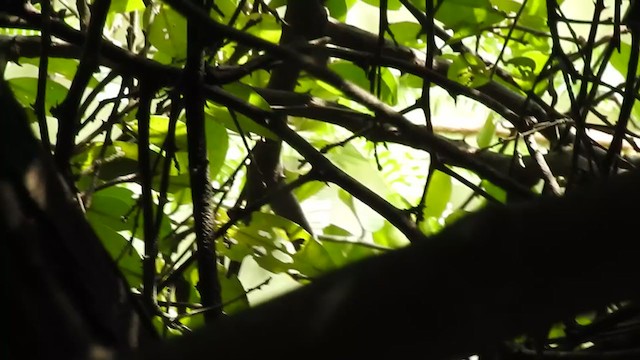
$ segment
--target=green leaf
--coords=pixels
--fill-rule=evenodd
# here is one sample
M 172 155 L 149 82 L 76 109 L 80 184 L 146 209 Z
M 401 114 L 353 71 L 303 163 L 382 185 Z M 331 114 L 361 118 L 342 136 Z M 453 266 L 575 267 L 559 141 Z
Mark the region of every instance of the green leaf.
M 490 112 L 482 128 L 479 132 L 476 138 L 476 141 L 479 148 L 486 148 L 491 145 L 494 137 L 496 133 L 496 126 L 498 122 L 495 115 L 495 112 Z
M 226 128 L 221 123 L 214 121 L 205 121 L 205 127 L 209 164 L 210 178 L 214 180 L 224 163 L 226 158 L 229 145 L 229 137 Z
M 356 244 L 324 241 L 322 244 L 328 255 L 332 261 L 332 266 L 335 268 L 340 268 L 352 263 L 360 261 L 373 256 L 379 255 L 380 251 L 362 245 Z
M 108 227 L 116 231 L 133 231 L 136 211 L 132 211 L 137 205 L 137 196 L 130 190 L 126 188 L 117 186 L 112 186 L 99 191 L 93 194 L 91 205 L 87 210 L 87 218 L 94 223 L 98 223 Z M 167 218 L 162 221 L 158 236 L 163 237 L 171 231 L 171 226 Z M 143 226 L 141 217 L 134 236 L 143 239 Z
M 430 216 L 431 217 L 426 217 L 419 225 L 419 229 L 426 235 L 433 235 L 441 231 L 444 227 L 439 221 L 438 218 Z
M 129 285 L 134 288 L 138 288 L 141 284 L 142 276 L 141 272 L 142 266 L 142 259 L 140 255 L 132 245 L 121 235 L 113 229 L 100 222 L 100 220 L 93 217 L 88 217 L 89 222 L 109 254 L 115 260 L 118 267 L 126 279 Z
M 169 185 L 168 192 L 170 193 L 172 201 L 174 201 L 178 204 L 191 204 L 190 177 L 186 165 L 183 169 L 181 167 L 182 173 L 175 175 L 171 175 L 169 181 Z M 158 176 L 154 180 L 154 188 L 158 188 L 160 179 Z M 186 151 L 180 154 L 183 154 L 186 158 Z
M 566 337 L 565 328 L 564 324 L 560 323 L 557 323 L 552 326 L 549 330 L 548 337 L 548 339 L 557 339 Z
M 143 0 L 112 0 L 109 12 L 118 13 L 132 12 L 133 11 L 144 9 L 145 7 Z
M 263 110 L 270 110 L 269 103 L 256 92 L 252 87 L 241 82 L 235 82 L 223 86 L 223 89 L 229 92 L 239 98 L 244 100 L 250 104 L 259 108 Z
M 476 56 L 469 53 L 464 54 L 450 55 L 445 57 L 453 60 L 449 67 L 447 75 L 449 79 L 457 82 L 463 85 L 474 88 L 484 85 L 490 81 L 489 75 L 490 71 L 482 61 Z
M 348 264 L 362 260 L 366 258 L 380 254 L 381 251 L 366 246 L 366 244 L 355 241 L 343 241 L 345 242 L 323 240 L 321 243 L 337 269 Z M 338 238 L 342 237 L 347 238 L 353 237 L 353 235 L 347 231 L 334 225 L 329 225 L 323 229 L 323 234 L 326 236 L 333 236 Z
M 121 187 L 113 186 L 97 192 L 93 194 L 91 205 L 87 210 L 87 218 L 94 222 L 118 231 L 129 230 L 132 226 L 129 222 L 128 216 L 135 205 L 134 194 L 131 190 Z
M 517 13 L 522 5 L 520 2 L 513 0 L 491 0 L 491 3 L 500 10 L 506 13 Z
M 576 316 L 575 318 L 575 322 L 580 325 L 583 326 L 587 326 L 594 322 L 594 321 L 597 317 L 597 313 L 594 311 L 591 312 L 583 313 Z
M 37 78 L 25 77 L 9 79 L 8 83 L 12 89 L 17 100 L 24 106 L 30 108 L 35 103 L 37 92 Z M 46 86 L 45 108 L 48 116 L 50 113 L 50 108 L 58 105 L 65 99 L 68 89 L 57 82 L 47 78 Z
M 239 85 L 244 85 L 249 86 L 252 90 L 255 88 L 262 88 L 267 87 L 271 76 L 269 72 L 265 70 L 260 69 L 252 71 L 249 75 L 245 76 L 241 79 L 239 83 L 233 83 Z M 264 104 L 268 104 L 265 100 Z M 268 111 L 268 108 L 263 109 Z
M 251 34 L 273 43 L 277 43 L 281 37 L 282 27 L 273 16 L 269 16 L 257 13 L 255 13 L 250 16 L 246 18 L 247 21 L 252 20 L 257 22 L 246 31 Z
M 371 157 L 365 157 L 353 144 L 349 143 L 341 147 L 336 147 L 329 152 L 327 156 L 334 164 L 377 194 L 391 202 L 397 206 L 402 206 L 400 199 L 390 189 L 383 178 L 381 174 L 377 169 L 375 162 Z
M 398 86 L 399 82 L 397 76 L 392 73 L 392 71 L 386 68 L 381 68 L 381 76 L 383 84 L 381 94 L 381 100 L 392 106 L 396 105 L 398 100 Z M 385 88 L 387 91 L 385 94 Z
M 407 73 L 403 74 L 400 78 L 400 87 L 404 87 L 405 86 L 407 87 L 421 89 L 423 85 L 424 80 L 420 77 L 413 74 Z
M 502 11 L 496 10 L 488 0 L 447 0 L 440 3 L 434 18 L 443 23 L 445 27 L 456 31 L 466 28 L 475 30 L 475 34 L 480 32 L 482 28 L 495 24 L 505 19 L 505 15 Z M 411 0 L 415 3 L 420 1 Z
M 344 78 L 354 83 L 360 87 L 367 90 L 370 88 L 370 82 L 365 71 L 361 68 L 350 62 L 340 60 L 329 64 L 329 68 Z M 391 73 L 389 69 L 383 68 L 381 69 L 382 79 L 380 99 L 388 104 L 393 105 L 397 102 L 397 86 L 398 82 L 396 76 Z
M 158 49 L 159 53 L 163 54 L 171 60 L 183 60 L 186 56 L 186 47 L 187 43 L 186 28 L 186 21 L 184 17 L 166 5 L 161 7 L 159 12 L 155 17 L 149 31 L 148 38 L 151 44 Z
M 433 174 L 430 181 L 426 197 L 425 207 L 423 213 L 425 217 L 429 217 L 440 218 L 445 210 L 446 210 L 451 198 L 452 190 L 452 182 L 450 176 L 442 172 L 436 170 Z
M 481 183 L 481 187 L 489 194 L 502 203 L 506 203 L 507 198 L 507 194 L 505 190 L 499 187 L 488 181 L 484 180 Z
M 400 248 L 408 245 L 409 242 L 405 235 L 400 232 L 396 227 L 385 221 L 385 224 L 382 229 L 372 234 L 374 242 L 379 245 L 391 248 Z
M 211 14 L 215 20 L 227 23 L 231 17 L 235 10 L 237 6 L 237 1 L 233 0 L 215 0 L 215 5 L 220 11 L 225 16 L 220 16 L 219 12 L 212 9 Z
M 478 35 L 478 29 L 468 26 L 461 26 L 461 27 L 457 29 L 453 35 L 444 43 L 447 45 L 452 45 L 460 42 L 465 38 L 473 36 Z
M 159 147 L 162 147 L 168 135 L 169 117 L 158 115 L 150 115 L 149 131 L 150 143 Z M 187 150 L 187 133 L 186 124 L 181 121 L 176 121 L 175 138 L 175 144 L 178 149 Z M 131 126 L 134 131 L 138 131 L 138 122 L 132 122 Z
M 330 16 L 340 21 L 345 21 L 348 11 L 353 5 L 357 0 L 327 0 L 324 5 L 329 11 Z
M 536 29 L 547 29 L 547 17 L 546 0 L 529 0 L 527 2 L 525 10 L 523 10 L 518 22 L 519 25 Z M 561 1 L 558 1 L 558 4 L 561 4 Z
M 93 180 L 95 163 L 99 158 L 102 151 L 103 144 L 97 143 L 91 143 L 87 149 L 73 158 L 72 163 L 79 167 L 79 172 L 83 174 L 88 175 L 80 179 L 78 184 L 79 189 L 84 190 L 88 188 L 84 185 L 88 186 Z M 105 151 L 100 168 L 99 179 L 104 180 L 109 180 L 122 175 L 128 174 L 125 170 L 121 170 L 117 160 L 125 156 L 122 153 L 117 151 L 116 147 L 109 146 Z M 87 180 L 86 185 L 84 180 Z
M 249 308 L 249 303 L 246 295 L 246 291 L 239 280 L 237 276 L 226 277 L 227 270 L 223 265 L 217 264 L 218 281 L 220 285 L 221 291 L 222 304 L 225 304 L 223 310 L 225 314 L 230 315 L 236 314 Z M 198 303 L 202 303 L 202 299 L 198 290 L 199 274 L 197 266 L 191 265 L 185 272 L 185 277 L 191 288 L 189 302 Z M 180 321 L 193 329 L 204 326 L 202 315 L 192 316 L 186 317 Z
M 625 41 L 621 41 L 620 48 L 620 52 L 614 51 L 612 54 L 610 61 L 611 65 L 624 77 L 626 77 L 631 49 L 631 45 Z M 636 72 L 637 75 L 640 75 L 640 64 L 639 62 Z
M 385 220 L 382 216 L 365 204 L 359 200 L 354 198 L 352 202 L 352 208 L 354 212 L 358 218 L 361 226 L 365 230 L 369 232 L 373 232 L 377 231 L 383 227 Z
M 139 154 L 138 149 L 138 144 L 121 141 L 113 141 L 113 145 L 119 153 L 121 153 L 125 158 L 137 161 L 139 157 L 138 154 Z M 150 153 L 152 165 L 156 161 L 155 157 L 160 156 L 154 151 L 149 149 Z
M 109 155 L 108 159 L 101 165 L 100 179 L 109 180 L 114 179 L 115 177 L 132 174 L 138 172 L 138 151 L 137 144 L 120 141 L 114 141 L 107 152 Z M 84 159 L 86 168 L 88 160 L 97 159 L 102 145 L 98 145 L 91 149 L 92 155 Z M 164 157 L 149 148 L 150 162 L 151 166 L 157 162 L 160 156 L 162 161 Z M 161 167 L 156 167 L 155 174 L 159 174 Z
M 632 109 L 631 117 L 636 124 L 636 127 L 639 121 L 640 123 L 640 102 L 636 101 Z
M 265 127 L 257 123 L 251 119 L 237 112 L 234 113 L 240 129 L 239 129 L 227 107 L 216 105 L 207 101 L 207 106 L 205 109 L 205 114 L 231 131 L 244 134 L 253 133 L 272 139 L 278 139 L 277 136 Z M 265 110 L 270 110 L 269 104 L 250 86 L 238 82 L 226 85 L 222 88 L 235 96 L 250 104 Z
M 425 46 L 425 40 L 426 36 L 423 34 L 421 34 L 422 28 L 420 24 L 413 22 L 405 21 L 403 22 L 398 22 L 389 24 L 389 28 L 395 39 L 398 43 L 405 46 L 410 47 L 416 48 Z M 386 35 L 389 37 L 391 35 Z
M 459 220 L 470 214 L 470 213 L 471 212 L 460 209 L 456 209 L 448 215 L 445 219 L 445 225 L 446 227 L 450 226 Z
M 50 79 L 55 79 L 58 75 L 63 77 L 68 80 L 73 80 L 77 71 L 79 61 L 75 59 L 69 59 L 49 57 L 47 71 Z M 39 66 L 40 58 L 20 58 L 20 62 L 24 64 L 30 64 L 35 66 Z M 93 89 L 99 82 L 93 75 L 89 80 L 88 87 Z
M 219 253 L 239 262 L 247 256 L 251 256 L 265 270 L 275 273 L 296 271 L 308 277 L 315 277 L 335 268 L 335 264 L 320 242 L 315 240 L 303 229 L 298 225 L 284 218 L 270 214 L 256 212 L 252 214 L 250 223 L 245 226 L 240 226 L 230 235 L 231 245 L 218 247 Z M 296 251 L 292 241 L 303 244 L 300 250 Z
M 264 137 L 272 139 L 278 139 L 277 135 L 276 135 L 266 128 L 247 117 L 237 112 L 234 113 L 240 129 L 236 125 L 232 116 L 227 107 L 219 106 L 208 102 L 205 111 L 205 115 L 210 121 L 217 122 L 224 126 L 226 128 L 236 133 L 241 133 L 247 136 L 251 133 L 257 134 Z
M 426 2 L 423 0 L 409 0 L 409 2 L 422 11 L 426 11 Z M 436 5 L 438 1 L 434 1 L 434 5 Z
M 280 7 L 285 6 L 287 2 L 287 0 L 271 0 L 269 3 L 269 7 L 276 9 Z
M 240 261 L 247 255 L 252 255 L 256 260 L 261 257 L 272 257 L 272 252 L 277 250 L 285 253 L 292 254 L 291 241 L 300 238 L 304 240 L 309 239 L 310 235 L 298 225 L 284 218 L 268 213 L 255 212 L 251 216 L 249 223 L 245 225 L 239 225 L 232 235 L 234 243 L 227 247 L 218 249 L 218 251 L 233 260 Z M 277 271 L 271 272 L 282 272 L 283 268 L 278 267 Z
M 326 185 L 324 183 L 317 181 L 308 182 L 294 190 L 294 193 L 299 202 L 301 202 L 311 197 L 316 194 L 320 191 L 325 188 Z
M 325 274 L 337 268 L 336 264 L 330 255 L 324 244 L 319 241 L 311 238 L 309 241 L 305 242 L 301 250 L 293 256 L 294 262 L 292 269 L 296 270 L 307 277 L 316 278 Z
M 515 57 L 505 61 L 505 64 L 514 66 L 517 70 L 517 73 L 520 77 L 525 78 L 533 76 L 535 72 L 536 68 L 536 63 L 533 59 L 523 56 Z
M 226 271 L 227 271 L 223 265 L 218 264 L 218 279 L 220 284 L 222 301 L 225 305 L 223 309 L 224 313 L 228 315 L 232 315 L 248 309 L 250 306 L 248 299 L 246 295 L 246 291 L 237 276 L 226 277 Z

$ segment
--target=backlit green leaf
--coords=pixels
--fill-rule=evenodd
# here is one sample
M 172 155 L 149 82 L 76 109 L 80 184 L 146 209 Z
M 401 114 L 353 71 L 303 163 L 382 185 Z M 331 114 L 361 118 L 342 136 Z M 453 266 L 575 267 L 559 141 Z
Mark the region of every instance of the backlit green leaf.
M 187 42 L 186 33 L 186 21 L 183 16 L 179 14 L 167 6 L 162 6 L 159 12 L 155 17 L 153 22 L 150 26 L 148 37 L 151 44 L 158 49 L 158 51 L 173 60 L 184 60 L 186 56 L 186 46 Z
M 142 267 L 142 260 L 140 255 L 124 236 L 120 235 L 116 230 L 104 224 L 97 218 L 89 216 L 88 220 L 94 230 L 102 242 L 103 246 L 115 261 L 118 267 L 127 280 L 130 286 L 135 288 L 141 286 L 142 275 L 141 271 Z
M 344 21 L 346 18 L 347 12 L 351 7 L 357 0 L 327 0 L 324 5 L 329 10 L 329 14 L 334 18 L 340 21 Z
M 422 28 L 420 24 L 413 22 L 405 21 L 403 22 L 392 23 L 388 25 L 390 30 L 393 34 L 393 37 L 399 44 L 410 47 L 425 47 L 425 42 L 426 36 L 422 32 Z M 388 34 L 387 37 L 391 37 Z
M 9 80 L 8 83 L 12 89 L 17 100 L 25 107 L 31 107 L 35 103 L 37 91 L 37 85 L 38 81 L 36 78 L 24 77 L 19 78 L 14 78 Z M 46 89 L 45 108 L 48 115 L 50 115 L 50 108 L 59 105 L 64 99 L 68 91 L 66 87 L 55 81 L 48 79 L 46 83 Z
M 112 0 L 111 5 L 109 10 L 110 12 L 121 13 L 129 12 L 144 9 L 145 7 L 143 0 Z
M 440 3 L 436 13 L 435 18 L 443 23 L 445 27 L 457 31 L 464 28 L 476 29 L 476 31 L 480 31 L 484 27 L 495 24 L 505 19 L 505 14 L 494 8 L 488 0 L 447 0 Z
M 626 77 L 628 66 L 629 59 L 630 55 L 631 45 L 625 41 L 621 41 L 620 48 L 620 52 L 614 51 L 611 56 L 610 63 L 621 75 Z M 635 73 L 640 75 L 640 62 Z
M 207 146 L 207 151 L 209 163 L 210 177 L 214 179 L 222 166 L 226 158 L 229 145 L 229 140 L 227 130 L 220 122 L 212 121 L 205 121 L 205 127 Z
M 446 210 L 450 200 L 452 192 L 452 187 L 451 176 L 436 170 L 433 174 L 430 181 L 427 193 L 425 205 L 426 205 L 423 214 L 427 217 L 433 217 L 437 218 L 441 217 L 444 211 Z

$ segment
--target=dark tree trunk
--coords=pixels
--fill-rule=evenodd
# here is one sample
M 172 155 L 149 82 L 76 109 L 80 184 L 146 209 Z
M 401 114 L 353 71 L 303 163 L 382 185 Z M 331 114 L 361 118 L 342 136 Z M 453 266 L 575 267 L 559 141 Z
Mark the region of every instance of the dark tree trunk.
M 51 157 L 41 149 L 29 128 L 26 116 L 3 80 L 0 84 L 0 188 L 0 243 L 6 279 L 3 284 L 10 284 L 5 294 L 9 297 L 11 324 L 8 352 L 11 358 L 55 358 L 78 359 L 96 357 L 103 351 L 129 352 L 157 337 L 148 320 L 141 313 L 131 295 L 128 285 L 88 224 L 54 166 Z

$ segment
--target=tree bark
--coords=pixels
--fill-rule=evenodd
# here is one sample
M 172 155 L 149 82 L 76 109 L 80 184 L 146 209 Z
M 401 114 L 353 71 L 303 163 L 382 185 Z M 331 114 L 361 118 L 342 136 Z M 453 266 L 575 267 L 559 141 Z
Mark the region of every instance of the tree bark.
M 131 295 L 128 285 L 85 219 L 53 163 L 52 157 L 41 148 L 31 133 L 26 115 L 14 98 L 4 80 L 0 79 L 0 123 L 2 127 L 0 135 L 0 250 L 5 268 L 5 284 L 11 284 L 7 290 L 12 328 L 7 350 L 9 357 L 87 359 L 110 351 L 127 352 L 156 338 L 155 332 Z
M 427 359 L 454 359 L 498 348 L 501 341 L 526 333 L 542 334 L 552 323 L 611 302 L 634 299 L 639 295 L 640 265 L 633 250 L 636 240 L 627 235 L 627 227 L 637 221 L 636 212 L 625 210 L 640 201 L 640 172 L 620 176 L 610 182 L 561 198 L 549 198 L 529 203 L 488 209 L 464 219 L 427 241 L 346 267 L 300 290 L 226 320 L 216 326 L 153 348 L 140 358 L 153 360 L 177 358 L 204 359 L 214 352 L 221 357 L 239 355 L 245 357 L 265 355 L 288 359 L 310 356 L 314 358 L 347 358 L 352 356 L 380 358 L 416 356 Z

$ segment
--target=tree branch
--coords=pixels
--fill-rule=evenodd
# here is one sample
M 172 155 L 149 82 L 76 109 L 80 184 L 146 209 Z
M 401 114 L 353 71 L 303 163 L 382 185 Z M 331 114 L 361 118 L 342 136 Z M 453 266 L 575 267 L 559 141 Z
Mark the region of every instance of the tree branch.
M 281 188 L 284 184 L 284 178 L 282 166 L 280 159 L 282 144 L 280 140 L 266 139 L 257 143 L 252 150 L 251 162 L 247 170 L 247 179 L 243 192 L 246 196 L 247 205 L 250 205 L 258 199 L 263 197 L 264 193 Z M 285 15 L 285 23 L 280 41 L 281 45 L 285 46 L 297 43 L 305 43 L 321 36 L 324 31 L 324 27 L 327 22 L 327 16 L 320 0 L 290 0 L 287 4 L 287 9 Z M 275 213 L 300 225 L 308 232 L 312 234 L 313 232 L 309 223 L 293 193 L 286 191 L 277 197 L 273 197 L 270 205 Z M 296 85 L 300 72 L 300 67 L 289 61 L 284 61 L 274 68 L 266 89 L 293 91 Z M 322 56 L 318 56 L 316 51 L 314 58 L 318 64 L 324 65 L 326 58 L 322 61 Z M 286 123 L 286 115 L 281 115 L 273 120 Z
M 296 359 L 302 353 L 312 352 L 314 358 L 363 356 L 377 358 L 414 354 L 431 359 L 447 359 L 460 358 L 496 349 L 502 341 L 526 333 L 536 333 L 554 322 L 612 302 L 639 298 L 640 271 L 635 253 L 627 251 L 635 240 L 625 234 L 635 218 L 635 212 L 625 210 L 627 205 L 640 202 L 640 173 L 636 172 L 562 198 L 548 198 L 523 205 L 488 209 L 464 219 L 426 242 L 416 242 L 408 247 L 351 265 L 294 292 L 225 320 L 216 326 L 159 346 L 142 355 L 142 359 L 203 358 L 214 353 L 218 356 L 233 356 L 241 347 L 246 357 L 276 354 L 282 359 Z M 597 229 L 605 225 L 609 231 L 605 244 Z M 371 346 L 371 340 L 385 338 L 378 346 Z
M 212 210 L 212 201 L 213 191 L 209 175 L 209 166 L 204 113 L 205 99 L 202 92 L 204 71 L 203 48 L 204 44 L 203 39 L 204 30 L 196 19 L 188 19 L 187 28 L 187 59 L 184 71 L 184 81 L 182 85 L 186 114 L 186 120 L 188 147 L 189 174 L 193 207 L 194 229 L 197 245 L 195 254 L 197 261 L 199 280 L 197 286 L 204 306 L 210 308 L 222 303 L 221 288 L 218 279 L 218 271 L 215 240 L 212 236 L 214 229 L 214 222 Z M 222 308 L 218 307 L 204 314 L 205 322 L 209 324 L 217 320 L 222 314 Z M 206 1 L 194 0 L 193 3 L 207 10 Z
M 58 118 L 59 122 L 55 156 L 56 164 L 70 184 L 74 184 L 70 167 L 70 161 L 75 143 L 75 139 L 82 114 L 78 113 L 80 102 L 91 77 L 98 66 L 98 56 L 102 41 L 102 33 L 111 1 L 109 0 L 96 0 L 91 7 L 92 9 L 92 14 L 87 32 L 87 37 L 78 69 L 67 94 L 62 103 L 52 110 L 52 114 Z

